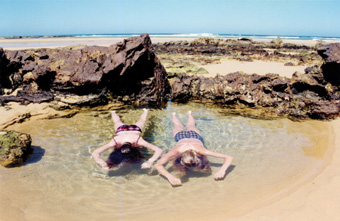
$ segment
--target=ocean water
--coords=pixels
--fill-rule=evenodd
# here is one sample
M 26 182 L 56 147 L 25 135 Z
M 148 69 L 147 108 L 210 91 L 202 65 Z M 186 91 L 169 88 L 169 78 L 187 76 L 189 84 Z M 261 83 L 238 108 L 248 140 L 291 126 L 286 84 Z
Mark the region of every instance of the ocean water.
M 165 153 L 176 144 L 171 136 L 172 129 L 171 112 L 177 112 L 180 120 L 185 124 L 188 110 L 192 110 L 197 126 L 201 131 L 208 149 L 233 156 L 235 160 L 222 181 L 214 181 L 213 175 L 190 172 L 182 179 L 183 186 L 174 188 L 153 169 L 145 170 L 140 169 L 140 164 L 128 165 L 108 171 L 103 170 L 91 157 L 91 152 L 109 141 L 114 134 L 113 123 L 109 113 L 97 111 L 82 113 L 67 119 L 42 120 L 20 124 L 13 129 L 32 134 L 35 153 L 23 167 L 10 169 L 0 168 L 0 220 L 177 220 L 221 220 L 248 212 L 261 205 L 280 198 L 295 190 L 313 177 L 319 174 L 327 164 L 332 152 L 332 129 L 330 123 L 318 121 L 294 122 L 284 119 L 267 121 L 246 118 L 225 114 L 222 109 L 199 104 L 169 104 L 166 109 L 150 109 L 146 127 L 142 135 L 148 141 L 162 148 Z M 134 123 L 142 112 L 141 109 L 117 110 L 124 123 Z M 221 165 L 222 159 L 210 158 L 213 174 Z M 103 158 L 107 157 L 110 151 L 103 153 Z M 171 172 L 171 163 L 167 167 Z M 153 153 L 145 152 L 146 156 Z
M 254 40 L 259 39 L 271 39 L 269 40 L 276 39 L 278 36 L 284 40 L 312 40 L 333 41 L 340 41 L 340 37 L 318 36 L 303 36 L 295 35 L 297 36 L 291 35 L 266 35 L 244 34 L 224 34 L 202 33 L 188 33 L 184 34 L 178 33 L 149 33 L 151 38 L 211 38 L 232 39 L 249 38 Z M 62 35 L 58 37 L 65 37 L 86 38 L 106 38 L 113 37 L 126 38 L 138 36 L 143 33 L 133 33 L 127 34 L 121 33 L 123 34 L 91 34 L 69 35 Z M 39 36 L 42 37 L 55 37 L 53 36 Z
M 262 35 L 242 34 L 222 34 L 202 33 L 195 33 L 191 34 L 168 34 L 164 35 L 160 34 L 150 34 L 151 37 L 164 37 L 185 38 L 203 38 L 208 37 L 215 38 L 228 39 L 232 39 L 249 38 L 255 40 L 261 39 L 265 39 L 272 40 L 277 38 L 278 37 L 282 38 L 284 40 L 312 40 L 333 41 L 339 41 L 340 43 L 340 37 L 315 36 L 295 36 L 275 35 Z
M 143 33 L 134 33 L 126 34 L 85 34 L 69 35 L 47 36 L 27 36 L 22 39 L 8 39 L 4 37 L 0 37 L 0 47 L 7 49 L 41 48 L 52 47 L 58 47 L 76 45 L 80 44 L 83 45 L 100 45 L 105 46 L 114 44 L 130 37 L 138 36 Z M 240 34 L 223 34 L 201 33 L 190 33 L 186 34 L 170 33 L 151 33 L 149 34 L 154 43 L 168 41 L 170 38 L 174 41 L 181 39 L 187 39 L 210 38 L 233 39 L 247 38 L 255 40 L 273 40 L 279 37 L 285 40 L 294 40 L 294 43 L 299 44 L 299 41 L 311 40 L 318 41 L 322 41 L 326 43 L 340 42 L 340 37 L 314 36 L 290 36 L 262 35 Z M 58 39 L 58 42 L 53 40 Z

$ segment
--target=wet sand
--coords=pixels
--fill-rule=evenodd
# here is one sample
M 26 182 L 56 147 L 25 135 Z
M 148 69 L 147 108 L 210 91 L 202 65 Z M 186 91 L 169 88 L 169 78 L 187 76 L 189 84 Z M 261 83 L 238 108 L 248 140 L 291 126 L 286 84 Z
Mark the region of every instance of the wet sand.
M 9 102 L 4 107 L 0 105 L 0 130 L 11 126 L 20 123 L 27 121 L 34 120 L 44 119 L 54 117 L 61 117 L 67 115 L 73 111 L 57 111 L 49 106 L 51 105 L 47 103 L 39 103 L 41 104 L 35 103 L 36 104 L 31 103 L 27 105 L 22 105 L 16 102 Z

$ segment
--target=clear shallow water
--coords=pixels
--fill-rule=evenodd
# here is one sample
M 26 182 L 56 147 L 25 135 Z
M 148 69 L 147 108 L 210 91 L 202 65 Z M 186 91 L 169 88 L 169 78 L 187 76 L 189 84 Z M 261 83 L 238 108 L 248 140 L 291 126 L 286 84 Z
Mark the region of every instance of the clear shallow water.
M 79 114 L 69 119 L 42 120 L 20 125 L 15 129 L 32 134 L 35 153 L 24 167 L 9 169 L 0 168 L 0 215 L 0 220 L 99 220 L 103 219 L 124 220 L 190 220 L 194 219 L 201 220 L 214 217 L 225 218 L 248 211 L 268 198 L 294 188 L 318 173 L 325 164 L 330 151 L 329 144 L 330 123 L 314 121 L 299 123 L 284 119 L 271 121 L 257 120 L 223 114 L 223 110 L 218 108 L 209 108 L 198 104 L 180 105 L 170 104 L 166 109 L 150 110 L 147 125 L 143 133 L 144 138 L 167 151 L 175 144 L 171 136 L 172 129 L 171 112 L 176 111 L 184 124 L 187 118 L 186 111 L 192 110 L 198 127 L 202 132 L 207 148 L 219 152 L 234 156 L 234 164 L 223 181 L 214 181 L 213 176 L 190 172 L 183 180 L 183 187 L 174 188 L 154 170 L 141 170 L 139 165 L 126 165 L 116 170 L 104 171 L 91 158 L 91 151 L 108 142 L 114 133 L 112 121 L 108 112 L 91 112 Z M 143 110 L 132 110 L 118 111 L 124 123 L 133 123 L 138 119 Z M 211 158 L 213 174 L 221 166 L 222 160 Z M 109 151 L 103 155 L 104 158 L 109 155 Z

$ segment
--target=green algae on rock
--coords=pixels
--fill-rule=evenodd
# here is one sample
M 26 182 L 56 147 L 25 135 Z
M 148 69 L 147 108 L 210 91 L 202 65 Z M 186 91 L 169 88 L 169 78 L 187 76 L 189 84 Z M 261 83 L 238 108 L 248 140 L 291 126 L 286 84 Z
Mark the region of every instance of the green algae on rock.
M 0 130 L 0 164 L 5 167 L 9 167 L 22 166 L 25 161 L 29 158 L 33 151 L 33 149 L 31 145 L 32 140 L 30 135 L 28 134 L 23 133 L 15 131 Z

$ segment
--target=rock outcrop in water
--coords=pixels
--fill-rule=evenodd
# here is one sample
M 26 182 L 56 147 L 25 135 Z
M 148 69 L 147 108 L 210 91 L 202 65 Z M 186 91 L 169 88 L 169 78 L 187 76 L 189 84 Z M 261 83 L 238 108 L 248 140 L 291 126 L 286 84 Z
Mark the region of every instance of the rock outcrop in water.
M 89 46 L 75 46 L 67 48 L 9 51 L 5 51 L 0 48 L 0 88 L 1 94 L 15 91 L 14 96 L 1 96 L 2 101 L 42 102 L 56 100 L 72 105 L 95 105 L 107 103 L 110 100 L 116 100 L 141 104 L 158 104 L 162 102 L 166 94 L 168 94 L 170 89 L 165 70 L 154 53 L 150 38 L 146 33 L 138 37 L 130 38 L 109 47 Z
M 0 164 L 3 166 L 8 167 L 21 166 L 29 157 L 33 152 L 33 148 L 31 146 L 31 136 L 28 134 L 12 131 L 1 130 L 0 133 Z
M 295 73 L 291 79 L 281 77 L 277 74 L 268 74 L 263 76 L 255 74 L 250 75 L 236 72 L 228 74 L 224 76 L 217 76 L 214 78 L 209 78 L 180 74 L 174 81 L 172 85 L 172 100 L 179 102 L 186 102 L 190 100 L 205 100 L 219 104 L 233 112 L 250 116 L 288 116 L 295 119 L 304 119 L 308 118 L 321 119 L 330 119 L 338 116 L 340 111 L 339 68 L 339 44 L 334 44 L 322 48 L 317 52 L 322 55 L 325 60 L 320 69 L 318 66 L 307 68 L 304 74 Z

